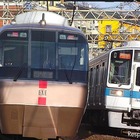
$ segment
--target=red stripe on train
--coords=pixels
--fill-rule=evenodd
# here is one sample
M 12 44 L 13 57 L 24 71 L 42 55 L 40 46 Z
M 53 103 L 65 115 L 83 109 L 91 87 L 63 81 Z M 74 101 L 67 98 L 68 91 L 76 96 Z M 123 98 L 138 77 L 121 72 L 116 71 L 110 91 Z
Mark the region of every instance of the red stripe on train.
M 46 97 L 38 97 L 38 105 L 46 105 Z
M 48 83 L 46 82 L 48 81 L 39 81 L 39 88 L 47 88 Z

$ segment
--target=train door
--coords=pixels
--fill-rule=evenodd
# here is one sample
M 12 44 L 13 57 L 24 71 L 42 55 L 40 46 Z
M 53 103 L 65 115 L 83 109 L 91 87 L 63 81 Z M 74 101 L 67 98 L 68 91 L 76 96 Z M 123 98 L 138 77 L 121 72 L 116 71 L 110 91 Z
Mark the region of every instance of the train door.
M 133 74 L 134 74 L 133 78 L 133 82 L 130 94 L 131 99 L 130 97 L 131 103 L 131 108 L 134 109 L 139 109 L 140 107 L 140 64 L 138 63 L 137 62 L 134 66 L 134 70 Z

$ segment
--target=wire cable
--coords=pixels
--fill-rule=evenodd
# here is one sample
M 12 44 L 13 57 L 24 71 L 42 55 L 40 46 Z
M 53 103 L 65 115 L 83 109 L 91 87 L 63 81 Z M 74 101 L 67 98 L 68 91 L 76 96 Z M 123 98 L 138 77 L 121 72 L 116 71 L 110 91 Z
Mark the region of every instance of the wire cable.
M 74 1 L 73 8 L 73 12 L 72 19 L 70 25 L 71 27 L 74 19 L 76 7 L 76 1 Z

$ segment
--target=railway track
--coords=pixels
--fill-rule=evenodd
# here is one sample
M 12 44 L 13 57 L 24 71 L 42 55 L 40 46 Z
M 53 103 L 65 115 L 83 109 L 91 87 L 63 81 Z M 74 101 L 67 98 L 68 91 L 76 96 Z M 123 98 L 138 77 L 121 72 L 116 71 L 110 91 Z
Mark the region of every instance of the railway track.
M 136 140 L 139 138 L 129 137 L 124 137 L 119 134 L 117 130 L 117 132 L 110 129 L 96 129 L 98 128 L 91 129 L 89 125 L 81 125 L 77 134 L 74 138 L 71 139 L 61 138 L 58 140 Z M 2 135 L 1 133 L 0 138 L 0 140 L 37 140 L 39 139 L 31 138 L 23 138 L 22 136 L 6 135 Z M 41 139 L 44 140 L 48 140 L 46 139 Z M 51 140 L 55 140 L 53 139 L 48 139 Z
M 132 138 L 132 134 L 129 138 L 129 136 L 122 136 L 120 133 L 120 131 L 115 131 L 117 130 L 103 128 L 101 129 L 96 129 L 98 128 L 91 129 L 87 126 L 88 127 L 84 126 L 81 126 L 78 133 L 77 138 L 73 139 L 76 140 L 136 140 L 139 138 L 133 137 Z

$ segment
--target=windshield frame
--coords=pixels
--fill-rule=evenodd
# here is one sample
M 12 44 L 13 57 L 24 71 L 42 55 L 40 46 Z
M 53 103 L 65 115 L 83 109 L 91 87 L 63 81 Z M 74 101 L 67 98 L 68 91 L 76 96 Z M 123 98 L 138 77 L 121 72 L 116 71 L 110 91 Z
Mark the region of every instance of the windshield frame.
M 134 56 L 133 53 L 134 53 L 133 49 L 115 49 L 117 50 L 112 50 L 109 55 L 108 71 L 107 82 L 107 86 L 110 87 L 115 87 L 119 88 L 117 87 L 124 88 L 130 88 L 131 84 L 132 77 L 132 73 L 133 59 L 134 59 L 133 56 Z M 112 58 L 111 60 L 112 55 L 115 51 L 116 52 L 120 52 L 120 54 L 119 53 L 117 54 L 117 57 L 122 57 L 117 59 L 113 61 L 115 62 L 116 61 L 117 64 L 118 62 L 118 70 L 117 70 L 118 72 L 121 71 L 123 72 L 120 72 L 122 76 L 126 76 L 125 75 L 128 76 L 126 74 L 126 70 L 124 69 L 124 70 L 120 68 L 122 68 L 126 68 L 121 66 L 123 66 L 127 64 L 127 65 L 129 68 L 129 70 L 127 70 L 129 76 L 128 77 L 124 79 L 124 77 L 120 77 L 120 79 L 118 79 L 118 82 L 116 78 L 115 80 L 117 81 L 115 82 L 110 81 L 111 76 L 114 76 L 112 75 L 111 74 L 111 70 L 113 70 L 112 66 L 114 65 L 111 64 L 112 60 L 111 62 Z M 115 74 L 113 75 L 116 76 L 117 79 L 117 75 Z M 120 62 L 120 66 L 119 68 L 119 64 Z M 116 66 L 115 64 L 115 68 L 117 68 Z M 127 52 L 131 51 L 130 52 L 130 53 Z M 118 56 L 119 55 L 121 55 L 122 56 Z M 120 80 L 121 78 L 122 80 L 122 81 Z M 125 55 L 122 54 L 127 54 Z M 114 72 L 116 72 L 115 70 Z M 124 75 L 122 75 L 123 73 Z M 118 76 L 119 78 L 119 75 Z

